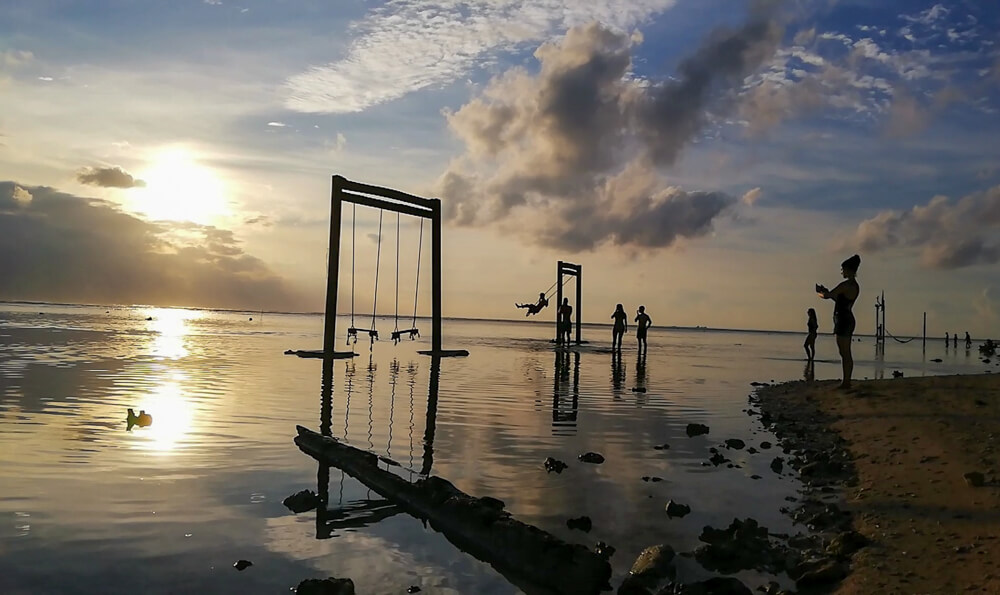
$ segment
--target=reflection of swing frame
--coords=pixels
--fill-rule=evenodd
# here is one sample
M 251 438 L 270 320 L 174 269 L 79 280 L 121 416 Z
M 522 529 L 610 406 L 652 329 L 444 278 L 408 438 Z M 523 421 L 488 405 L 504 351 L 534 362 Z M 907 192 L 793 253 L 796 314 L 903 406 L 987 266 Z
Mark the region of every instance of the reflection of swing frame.
M 582 305 L 582 265 L 574 264 L 562 261 L 558 261 L 557 266 L 557 289 L 556 326 L 556 343 L 561 343 L 562 336 L 560 326 L 559 309 L 561 308 L 563 300 L 563 276 L 567 275 L 576 277 L 575 332 L 575 343 L 579 344 L 583 343 L 581 335 Z
M 328 271 L 323 353 L 325 357 L 352 357 L 354 353 L 335 352 L 337 300 L 339 285 L 339 271 L 342 206 L 344 202 L 430 219 L 432 224 L 431 254 L 432 266 L 432 325 L 431 350 L 419 353 L 443 357 L 469 355 L 465 350 L 443 350 L 441 344 L 442 295 L 441 282 L 441 199 L 430 199 L 418 197 L 395 190 L 355 182 L 334 174 L 332 181 Z

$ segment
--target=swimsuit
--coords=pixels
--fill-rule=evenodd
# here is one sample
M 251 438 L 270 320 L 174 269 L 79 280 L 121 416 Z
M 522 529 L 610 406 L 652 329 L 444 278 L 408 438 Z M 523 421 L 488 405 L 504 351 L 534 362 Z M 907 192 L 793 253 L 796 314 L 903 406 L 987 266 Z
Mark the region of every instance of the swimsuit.
M 835 297 L 834 316 L 834 334 L 837 336 L 852 336 L 856 325 L 856 321 L 852 311 L 852 307 L 855 300 L 847 297 L 841 294 Z

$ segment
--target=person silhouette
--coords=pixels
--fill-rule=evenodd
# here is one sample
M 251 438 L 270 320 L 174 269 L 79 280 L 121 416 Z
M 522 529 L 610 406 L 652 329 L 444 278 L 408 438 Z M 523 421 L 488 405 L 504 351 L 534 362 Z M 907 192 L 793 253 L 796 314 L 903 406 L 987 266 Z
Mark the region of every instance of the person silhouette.
M 971 349 L 972 345 L 972 340 L 970 335 L 968 331 L 966 331 L 965 336 L 965 348 L 967 349 Z
M 945 338 L 945 342 L 946 352 L 948 348 L 950 340 L 950 334 L 947 332 L 946 331 Z
M 622 338 L 624 333 L 627 332 L 627 315 L 623 309 L 623 305 L 619 303 L 611 317 L 614 321 L 613 332 L 612 349 L 620 351 Z
M 807 310 L 807 330 L 808 332 L 803 345 L 807 355 L 807 361 L 813 361 L 815 357 L 815 342 L 818 330 L 818 324 L 816 312 L 812 307 Z
M 852 308 L 860 293 L 860 287 L 856 279 L 857 272 L 861 261 L 860 256 L 856 254 L 844 261 L 841 266 L 841 274 L 845 279 L 832 290 L 828 290 L 825 286 L 817 284 L 815 289 L 821 298 L 834 300 L 834 332 L 842 361 L 843 377 L 842 381 L 838 388 L 843 389 L 849 389 L 851 385 L 851 378 L 853 371 L 853 358 L 851 352 L 851 342 L 856 323 Z
M 538 300 L 536 303 L 514 303 L 518 309 L 525 308 L 527 309 L 525 317 L 539 313 L 544 308 L 548 306 L 548 301 L 544 293 L 540 292 Z
M 636 334 L 639 353 L 642 354 L 648 351 L 647 336 L 647 332 L 652 323 L 651 319 L 648 314 L 645 313 L 645 307 L 641 304 L 637 311 L 637 315 L 635 319 L 637 326 Z
M 957 349 L 958 343 L 958 333 L 954 333 L 952 336 L 953 342 L 953 346 L 956 350 Z
M 559 342 L 569 343 L 571 339 L 572 324 L 571 320 L 573 309 L 569 304 L 568 298 L 564 298 L 559 310 L 558 341 Z

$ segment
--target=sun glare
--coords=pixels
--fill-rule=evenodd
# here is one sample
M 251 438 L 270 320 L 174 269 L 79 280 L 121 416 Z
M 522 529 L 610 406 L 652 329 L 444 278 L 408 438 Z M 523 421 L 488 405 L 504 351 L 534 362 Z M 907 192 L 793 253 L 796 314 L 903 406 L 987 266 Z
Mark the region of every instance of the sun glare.
M 164 151 L 156 157 L 151 168 L 140 176 L 146 184 L 136 208 L 149 218 L 155 220 L 187 221 L 202 224 L 212 224 L 229 213 L 225 184 L 211 169 L 198 163 L 197 159 L 186 149 L 175 148 Z

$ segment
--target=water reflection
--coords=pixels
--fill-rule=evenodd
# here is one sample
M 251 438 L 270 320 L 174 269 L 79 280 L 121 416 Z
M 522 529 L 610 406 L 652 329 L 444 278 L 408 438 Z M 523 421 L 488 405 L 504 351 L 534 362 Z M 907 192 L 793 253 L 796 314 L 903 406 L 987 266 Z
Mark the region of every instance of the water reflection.
M 572 352 L 574 360 L 573 364 L 572 387 L 568 386 L 570 379 L 570 352 L 565 350 L 556 350 L 555 355 L 554 387 L 552 411 L 552 435 L 572 435 L 576 434 L 579 396 L 580 364 L 580 353 L 576 351 Z
M 637 395 L 637 405 L 645 405 L 648 401 L 647 393 L 648 374 L 646 366 L 646 354 L 644 350 L 637 357 L 635 369 L 635 385 L 633 390 Z
M 189 353 L 186 345 L 189 332 L 188 322 L 202 317 L 204 313 L 199 311 L 179 309 L 155 308 L 147 311 L 146 329 L 154 333 L 150 349 L 152 355 L 159 358 L 175 360 L 186 357 Z
M 336 505 L 331 506 L 330 493 L 330 466 L 319 463 L 317 471 L 317 490 L 318 502 L 316 521 L 316 539 L 330 539 L 339 530 L 355 529 L 375 524 L 402 511 L 388 500 L 380 498 L 364 498 L 343 502 L 344 471 L 340 472 L 339 496 Z M 433 445 L 436 426 L 438 396 L 440 377 L 440 358 L 434 357 L 431 361 L 428 390 L 427 411 L 420 476 L 429 476 L 433 463 Z M 320 415 L 320 433 L 325 436 L 332 436 L 333 398 L 333 360 L 324 360 L 322 367 Z M 394 359 L 390 365 L 390 394 L 386 458 L 391 457 L 392 437 L 396 389 L 401 368 L 398 360 Z M 409 470 L 412 481 L 414 412 L 414 388 L 418 367 L 412 363 L 407 366 L 409 393 Z M 374 448 L 373 437 L 374 418 L 373 413 L 374 378 L 377 367 L 370 359 L 367 370 L 369 409 L 369 428 L 368 435 L 369 449 Z M 352 359 L 345 362 L 345 422 L 343 439 L 347 440 L 350 398 L 352 393 L 355 368 Z
M 183 372 L 175 371 L 164 376 L 154 388 L 142 398 L 138 406 L 138 410 L 147 412 L 155 417 L 156 423 L 143 429 L 144 441 L 137 442 L 137 448 L 163 454 L 168 454 L 176 450 L 183 442 L 194 426 L 194 404 L 186 395 L 184 388 L 187 377 Z
M 625 380 L 625 371 L 621 352 L 613 351 L 612 354 L 612 372 L 611 377 L 612 381 L 613 397 L 614 400 L 620 400 Z

